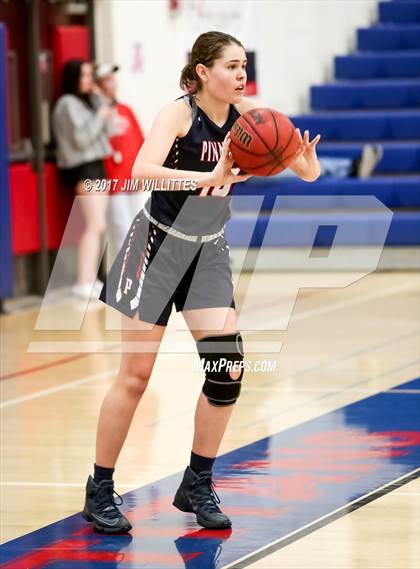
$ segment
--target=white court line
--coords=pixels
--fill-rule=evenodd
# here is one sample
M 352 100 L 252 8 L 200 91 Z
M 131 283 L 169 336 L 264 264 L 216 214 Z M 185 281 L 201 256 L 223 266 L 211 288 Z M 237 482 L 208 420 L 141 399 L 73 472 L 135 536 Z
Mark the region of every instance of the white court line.
M 36 392 L 32 394 L 8 400 L 4 402 L 0 403 L 0 409 L 10 407 L 14 405 L 45 396 L 78 386 L 91 381 L 95 381 L 101 379 L 117 372 L 118 372 L 118 368 L 114 368 L 114 369 L 99 373 L 88 376 L 83 378 L 54 387 Z
M 280 538 L 275 540 L 248 554 L 222 567 L 221 569 L 226 569 L 233 568 L 243 561 L 253 557 L 267 549 L 284 541 L 296 534 L 300 533 L 304 530 L 309 528 L 326 519 L 331 518 L 335 514 L 347 509 L 351 506 L 358 503 L 388 487 L 396 484 L 401 480 L 410 476 L 420 471 L 420 469 L 418 467 L 412 471 L 403 475 L 402 476 L 375 489 L 338 508 L 337 509 L 318 518 Z M 261 561 L 261 558 L 255 561 Z
M 298 319 L 303 320 L 321 312 L 327 312 L 331 311 L 368 300 L 390 294 L 400 292 L 402 290 L 414 288 L 412 286 L 404 285 L 406 286 L 388 288 L 381 291 L 376 291 L 374 294 L 370 293 L 366 295 L 333 304 L 328 305 L 317 309 L 312 309 L 297 315 L 294 319 Z M 58 392 L 62 390 L 69 389 L 73 387 L 118 372 L 118 367 L 107 372 L 103 372 L 102 374 L 97 374 L 52 388 L 34 393 L 33 394 L 10 400 L 0 403 L 0 409 L 6 408 L 11 406 L 47 395 Z M 36 342 L 34 342 L 29 345 L 36 344 Z
M 326 395 L 319 396 L 297 404 L 295 404 L 282 410 L 281 413 L 278 412 L 269 414 L 261 418 L 249 423 L 240 424 L 237 428 L 249 428 L 263 422 L 264 423 L 272 419 L 278 418 L 279 415 L 290 412 L 293 409 L 299 408 L 310 403 L 319 403 L 324 400 L 339 396 L 348 391 L 356 386 L 363 384 L 368 384 L 373 381 L 386 377 L 409 367 L 415 364 L 418 364 L 419 360 L 417 359 L 395 368 L 389 369 L 375 376 L 353 383 L 347 388 L 343 388 L 335 391 L 327 390 Z M 384 393 L 379 388 L 376 392 L 377 394 Z M 293 373 L 292 375 L 288 377 L 293 377 Z M 392 391 L 392 388 L 388 389 Z
M 334 387 L 326 388 L 303 388 L 295 387 L 297 388 L 265 387 L 243 387 L 242 390 L 252 392 L 263 392 L 268 389 L 270 392 L 291 393 L 299 392 L 322 393 L 331 393 L 333 388 Z M 420 389 L 403 389 L 389 388 L 385 390 L 371 389 L 362 389 L 348 388 L 343 387 L 339 391 L 333 393 L 358 393 L 375 394 L 379 393 L 394 394 L 412 394 L 416 395 L 420 394 Z
M 390 394 L 394 393 L 401 394 L 420 394 L 420 390 L 418 389 L 411 389 L 413 390 L 407 389 L 389 388 L 390 389 L 384 391 L 384 393 Z
M 293 313 L 295 309 L 298 300 L 297 298 L 290 318 L 289 325 L 295 322 L 307 319 L 308 318 L 330 312 L 331 311 L 349 307 L 363 302 L 398 293 L 417 288 L 412 284 L 405 284 L 398 287 L 395 287 L 384 289 L 346 300 L 337 302 L 333 304 L 329 304 L 294 315 Z M 263 323 L 268 326 L 275 326 L 279 321 L 278 319 L 274 319 Z

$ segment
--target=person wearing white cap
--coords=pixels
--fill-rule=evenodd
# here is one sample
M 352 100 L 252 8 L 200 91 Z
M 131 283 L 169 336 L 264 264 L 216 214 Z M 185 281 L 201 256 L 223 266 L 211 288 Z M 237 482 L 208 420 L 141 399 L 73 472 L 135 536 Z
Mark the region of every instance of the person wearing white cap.
M 101 95 L 106 103 L 112 106 L 117 117 L 118 133 L 108 138 L 112 148 L 111 154 L 105 161 L 105 166 L 108 178 L 111 182 L 110 187 L 111 197 L 108 212 L 108 263 L 112 263 L 123 242 L 129 227 L 134 217 L 147 201 L 149 194 L 143 192 L 135 191 L 135 186 L 130 184 L 132 166 L 144 139 L 142 130 L 132 110 L 126 105 L 116 100 L 117 86 L 114 73 L 119 70 L 119 66 L 107 63 L 101 63 L 95 67 L 95 80 L 101 91 Z

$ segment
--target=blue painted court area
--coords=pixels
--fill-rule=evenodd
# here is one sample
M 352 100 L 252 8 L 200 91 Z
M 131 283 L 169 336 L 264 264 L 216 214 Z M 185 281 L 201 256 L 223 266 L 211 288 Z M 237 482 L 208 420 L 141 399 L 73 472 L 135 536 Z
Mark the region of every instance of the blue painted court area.
M 199 529 L 192 514 L 182 514 L 171 505 L 174 493 L 181 478 L 181 472 L 124 495 L 124 510 L 134 527 L 131 535 L 103 536 L 95 533 L 83 520 L 80 513 L 5 544 L 0 549 L 3 569 L 82 569 L 141 568 L 162 569 L 171 568 L 208 569 L 245 566 L 247 557 L 256 558 L 255 551 L 269 547 L 268 553 L 340 517 L 414 478 L 420 465 L 420 422 L 419 411 L 420 379 L 418 378 L 295 427 L 255 442 L 220 457 L 216 462 L 215 481 L 225 509 L 233 521 L 233 529 L 222 531 Z

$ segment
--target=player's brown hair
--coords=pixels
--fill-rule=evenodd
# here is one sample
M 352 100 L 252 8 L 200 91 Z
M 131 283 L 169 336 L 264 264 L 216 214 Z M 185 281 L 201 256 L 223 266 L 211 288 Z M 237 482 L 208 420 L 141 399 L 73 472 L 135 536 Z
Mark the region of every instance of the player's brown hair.
M 216 31 L 211 31 L 201 34 L 194 43 L 188 63 L 183 69 L 181 73 L 180 84 L 181 89 L 185 90 L 192 94 L 200 90 L 202 86 L 201 81 L 196 72 L 196 65 L 200 63 L 207 67 L 211 67 L 216 59 L 220 58 L 222 54 L 222 50 L 228 45 L 233 44 L 243 47 L 240 41 L 228 34 Z

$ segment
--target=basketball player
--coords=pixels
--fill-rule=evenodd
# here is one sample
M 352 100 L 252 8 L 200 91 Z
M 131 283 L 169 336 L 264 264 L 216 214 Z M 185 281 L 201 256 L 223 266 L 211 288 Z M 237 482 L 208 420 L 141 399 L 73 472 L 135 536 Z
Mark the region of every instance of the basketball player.
M 122 341 L 145 347 L 141 353 L 122 353 L 120 370 L 101 407 L 97 436 L 97 449 L 93 475 L 88 477 L 84 517 L 99 531 L 109 533 L 130 531 L 131 525 L 114 500 L 114 467 L 128 432 L 133 415 L 148 383 L 156 357 L 173 305 L 181 312 L 196 342 L 198 352 L 208 370 L 197 405 L 191 457 L 173 504 L 182 511 L 195 513 L 199 524 L 206 528 L 223 529 L 231 527 L 231 521 L 219 506 L 220 502 L 212 483 L 212 467 L 235 403 L 241 391 L 243 351 L 242 337 L 237 328 L 228 248 L 224 235 L 224 226 L 229 217 L 229 194 L 233 184 L 248 179 L 232 172 L 233 163 L 229 149 L 229 132 L 238 115 L 255 107 L 255 103 L 243 97 L 246 83 L 246 60 L 243 45 L 232 36 L 218 32 L 208 32 L 199 36 L 193 46 L 190 63 L 183 69 L 180 84 L 189 94 L 165 106 L 158 115 L 135 161 L 132 175 L 144 181 L 158 180 L 160 190 L 171 187 L 171 191 L 153 191 L 145 207 L 134 220 L 109 274 L 100 298 L 123 314 Z M 311 181 L 319 177 L 319 165 L 315 149 L 319 136 L 310 143 L 307 131 L 292 167 L 301 178 Z M 230 364 L 224 368 L 219 365 L 222 358 Z

